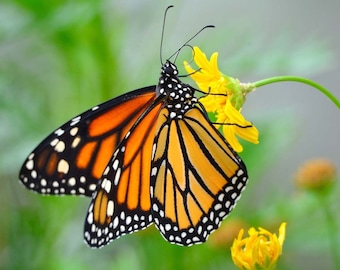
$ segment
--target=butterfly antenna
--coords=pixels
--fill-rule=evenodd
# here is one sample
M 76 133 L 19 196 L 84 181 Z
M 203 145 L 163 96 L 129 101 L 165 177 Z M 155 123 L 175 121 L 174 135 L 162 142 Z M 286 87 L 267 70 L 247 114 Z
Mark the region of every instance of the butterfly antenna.
M 169 5 L 166 9 L 164 14 L 163 21 L 161 36 L 160 49 L 160 61 L 163 66 L 162 50 L 163 46 L 163 42 L 165 29 L 165 25 L 167 13 L 170 8 L 174 7 L 173 5 Z
M 176 55 L 174 63 L 175 61 L 176 63 L 177 56 L 179 53 L 183 48 L 183 47 L 188 46 L 188 43 L 192 40 L 204 30 L 207 28 L 213 28 L 216 26 L 212 25 L 207 25 L 202 28 L 195 34 L 189 39 L 176 51 L 169 57 L 169 59 L 173 57 L 175 55 Z

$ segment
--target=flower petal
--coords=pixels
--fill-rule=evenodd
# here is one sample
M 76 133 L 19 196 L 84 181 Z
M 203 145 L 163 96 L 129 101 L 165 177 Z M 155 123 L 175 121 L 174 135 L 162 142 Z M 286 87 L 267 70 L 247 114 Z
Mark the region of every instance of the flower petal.
M 259 134 L 259 133 L 256 127 L 250 124 L 250 121 L 248 125 L 244 125 L 247 127 L 235 127 L 235 133 L 240 137 L 245 140 L 250 142 L 254 144 L 258 144 L 259 142 L 258 138 Z
M 240 269 L 244 269 L 271 270 L 275 269 L 276 264 L 278 259 L 282 252 L 282 247 L 284 239 L 286 223 L 282 223 L 279 230 L 279 239 L 275 233 L 272 233 L 262 228 L 257 229 L 256 231 L 253 227 L 248 230 L 248 237 L 242 239 L 243 235 L 243 230 L 241 230 L 238 236 L 235 240 L 231 248 L 231 252 L 232 258 L 236 266 Z M 284 237 L 281 239 L 280 241 L 280 237 Z
M 224 136 L 230 145 L 232 147 L 234 151 L 238 152 L 242 152 L 243 151 L 243 147 L 242 146 L 239 142 L 236 136 L 235 135 L 235 130 L 233 126 L 228 125 L 224 125 L 223 128 L 223 132 Z
M 224 136 L 235 151 L 240 152 L 244 149 L 238 140 L 238 137 L 242 138 L 253 143 L 258 143 L 258 131 L 252 123 L 246 120 L 240 112 L 245 100 L 245 94 L 239 80 L 227 76 L 221 73 L 218 68 L 218 53 L 213 53 L 208 61 L 206 55 L 197 47 L 193 47 L 193 57 L 195 62 L 199 69 L 195 71 L 186 61 L 184 64 L 187 71 L 202 91 L 208 94 L 200 99 L 200 102 L 204 107 L 206 111 L 216 113 L 217 125 L 223 125 L 223 132 Z

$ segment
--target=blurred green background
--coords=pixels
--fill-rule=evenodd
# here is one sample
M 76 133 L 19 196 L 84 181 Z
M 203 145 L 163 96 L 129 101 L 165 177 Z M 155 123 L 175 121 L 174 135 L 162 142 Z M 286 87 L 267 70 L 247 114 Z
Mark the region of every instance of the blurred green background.
M 89 0 L 77 1 L 1 0 L 0 5 L 0 264 L 1 269 L 236 269 L 230 260 L 230 244 L 240 227 L 261 226 L 276 232 L 281 221 L 287 221 L 287 237 L 278 269 L 333 269 L 327 226 L 322 207 L 311 194 L 297 191 L 294 186 L 293 175 L 298 166 L 309 158 L 325 157 L 333 161 L 339 171 L 340 167 L 339 149 L 340 118 L 338 109 L 327 99 L 312 88 L 294 83 L 285 83 L 264 87 L 250 95 L 243 111 L 247 119 L 254 122 L 260 132 L 260 145 L 247 145 L 241 155 L 248 167 L 250 178 L 249 184 L 236 208 L 206 244 L 187 248 L 169 245 L 152 226 L 145 231 L 122 237 L 101 250 L 91 250 L 83 242 L 83 222 L 90 198 L 62 197 L 44 197 L 26 190 L 18 183 L 18 172 L 25 158 L 40 141 L 58 126 L 79 113 L 99 103 L 130 90 L 157 83 L 160 70 L 159 50 L 163 13 L 167 5 L 174 4 L 166 23 L 163 57 L 169 56 L 201 27 L 213 23 L 217 28 L 204 31 L 190 44 L 198 46 L 209 55 L 215 51 L 219 51 L 219 66 L 224 73 L 246 82 L 278 75 L 297 75 L 313 79 L 329 89 L 339 98 L 340 46 L 339 23 L 340 2 L 336 0 L 316 1 L 300 0 L 272 1 L 268 0 L 258 1 L 215 0 L 211 1 L 139 1 Z M 327 206 L 340 229 L 340 215 L 338 210 L 340 191 L 337 184 L 329 195 Z M 182 60 L 192 58 L 190 49 L 182 51 L 177 63 L 180 67 Z M 333 237 L 340 246 L 339 233 Z

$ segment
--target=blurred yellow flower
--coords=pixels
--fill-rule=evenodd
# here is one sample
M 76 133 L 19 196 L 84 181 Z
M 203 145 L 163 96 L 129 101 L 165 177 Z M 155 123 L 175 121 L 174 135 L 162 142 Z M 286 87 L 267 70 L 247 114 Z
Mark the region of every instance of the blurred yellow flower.
M 281 223 L 279 230 L 279 236 L 278 236 L 260 227 L 258 231 L 251 227 L 248 231 L 249 237 L 242 239 L 244 233 L 243 229 L 240 231 L 231 248 L 231 252 L 232 258 L 235 264 L 239 269 L 246 270 L 271 270 L 275 269 L 277 261 L 279 257 L 282 253 L 282 249 L 283 243 L 285 239 L 286 223 Z
M 298 170 L 295 175 L 295 183 L 299 188 L 318 192 L 322 192 L 329 191 L 329 188 L 332 187 L 336 180 L 337 176 L 336 168 L 335 164 L 331 161 L 323 158 L 315 158 L 317 159 L 312 159 L 305 162 Z
M 186 62 L 183 63 L 188 73 L 198 86 L 206 95 L 200 98 L 200 102 L 204 107 L 207 112 L 215 113 L 217 118 L 216 127 L 218 128 L 222 125 L 223 134 L 235 151 L 240 152 L 244 149 L 239 142 L 237 137 L 239 137 L 256 144 L 258 143 L 258 131 L 254 125 L 245 119 L 241 113 L 241 109 L 245 101 L 245 96 L 255 88 L 252 84 L 242 84 L 238 80 L 223 74 L 219 71 L 217 61 L 218 53 L 213 53 L 209 61 L 206 56 L 198 47 L 193 47 L 193 57 L 196 64 L 200 69 L 195 70 Z

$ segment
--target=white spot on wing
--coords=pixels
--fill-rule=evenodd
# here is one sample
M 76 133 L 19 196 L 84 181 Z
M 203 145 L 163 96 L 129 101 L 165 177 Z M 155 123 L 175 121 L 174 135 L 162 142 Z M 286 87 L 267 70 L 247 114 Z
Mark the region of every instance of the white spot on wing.
M 119 164 L 119 160 L 117 159 L 115 159 L 112 166 L 114 170 L 117 170 Z
M 129 225 L 130 224 L 132 220 L 131 216 L 127 216 L 126 219 L 126 224 Z
M 151 171 L 151 176 L 155 176 L 156 175 L 158 170 L 157 171 L 157 167 L 153 167 Z
M 64 151 L 65 149 L 65 143 L 63 141 L 59 141 L 54 148 L 58 153 L 59 151 L 59 153 Z
M 171 112 L 170 115 L 171 120 L 172 119 L 176 117 L 176 113 L 175 112 Z
M 70 186 L 74 186 L 76 183 L 76 179 L 73 177 L 71 177 L 68 181 L 68 185 Z
M 88 214 L 87 221 L 90 225 L 91 224 L 93 223 L 93 213 L 91 212 Z
M 108 217 L 113 216 L 114 210 L 114 203 L 111 199 L 109 202 L 108 200 L 107 209 L 107 215 Z
M 109 180 L 107 180 L 105 184 L 104 188 L 107 193 L 110 193 L 111 189 L 111 181 Z
M 76 136 L 72 142 L 71 147 L 74 148 L 78 146 L 81 140 L 79 136 L 77 136 L 77 138 Z
M 95 184 L 91 184 L 89 187 L 89 190 L 94 191 L 96 189 L 96 185 Z
M 233 187 L 231 186 L 229 186 L 225 188 L 225 192 L 227 193 L 233 190 Z
M 59 128 L 59 129 L 54 132 L 57 136 L 62 136 L 60 135 L 64 134 L 64 130 L 63 130 Z
M 157 204 L 153 204 L 153 208 L 152 206 L 153 211 L 158 212 L 159 210 L 159 208 L 158 208 Z
M 73 126 L 77 124 L 79 122 L 81 118 L 81 116 L 76 116 L 78 117 L 73 118 L 71 121 L 70 125 Z
M 75 127 L 70 130 L 70 135 L 75 136 L 78 132 L 79 128 L 78 130 L 78 127 Z
M 61 159 L 58 164 L 57 169 L 58 172 L 61 173 L 67 174 L 69 170 L 69 165 L 67 161 L 63 159 Z
M 31 177 L 35 179 L 37 176 L 37 172 L 34 170 L 32 170 L 31 173 Z
M 222 205 L 219 203 L 217 203 L 214 207 L 214 208 L 216 211 L 222 208 Z
M 50 144 L 53 148 L 59 141 L 59 140 L 60 139 L 56 138 L 50 142 Z
M 116 170 L 116 174 L 114 180 L 114 185 L 116 185 L 117 186 L 120 179 L 121 172 L 121 168 L 119 168 Z
M 117 228 L 117 227 L 119 224 L 119 218 L 116 216 L 113 222 L 113 229 Z
M 28 160 L 26 163 L 26 167 L 28 170 L 32 170 L 34 166 L 34 164 L 33 160 Z
M 156 143 L 154 143 L 152 149 L 152 159 L 155 157 L 156 147 L 157 146 Z

